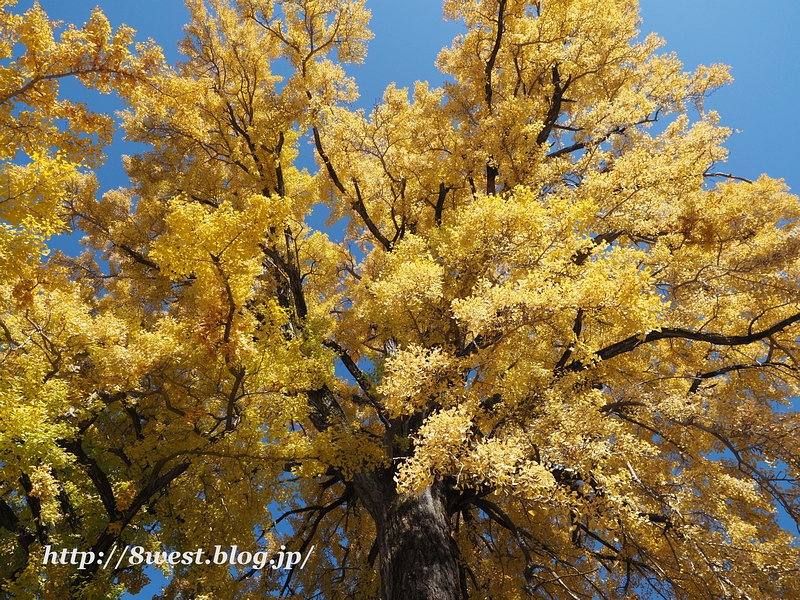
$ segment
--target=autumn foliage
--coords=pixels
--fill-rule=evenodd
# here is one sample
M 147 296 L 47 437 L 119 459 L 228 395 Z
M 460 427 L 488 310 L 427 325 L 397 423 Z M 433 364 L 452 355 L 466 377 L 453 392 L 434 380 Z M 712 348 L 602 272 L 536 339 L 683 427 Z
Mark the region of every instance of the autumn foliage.
M 99 9 L 82 28 L 53 24 L 38 6 L 18 15 L 11 0 L 0 0 L 0 586 L 10 598 L 105 598 L 140 589 L 146 579 L 140 567 L 109 569 L 42 564 L 44 547 L 103 550 L 130 545 L 183 551 L 220 544 L 254 550 L 318 548 L 304 569 L 279 574 L 212 564 L 173 567 L 163 598 L 253 598 L 274 595 L 314 598 L 800 598 L 798 528 L 800 524 L 800 419 L 792 401 L 799 395 L 800 204 L 779 179 L 747 181 L 721 171 L 728 131 L 703 100 L 731 78 L 719 64 L 687 72 L 656 36 L 641 36 L 636 0 L 444 0 L 444 14 L 466 28 L 437 59 L 449 82 L 440 87 L 418 82 L 412 91 L 391 86 L 370 113 L 350 107 L 358 91 L 344 66 L 364 60 L 370 35 L 365 0 L 190 0 L 182 63 L 170 67 L 153 44 L 134 44 L 131 29 L 112 30 Z M 124 99 L 123 134 L 147 149 L 124 160 L 131 184 L 118 190 L 100 191 L 93 173 L 113 132 L 113 120 L 59 93 L 65 77 Z M 48 238 L 63 231 L 83 231 L 86 251 L 78 257 L 48 251 Z M 346 228 L 342 242 L 333 241 L 311 213 L 323 204 Z M 297 167 L 299 147 L 308 142 L 315 148 L 316 172 Z

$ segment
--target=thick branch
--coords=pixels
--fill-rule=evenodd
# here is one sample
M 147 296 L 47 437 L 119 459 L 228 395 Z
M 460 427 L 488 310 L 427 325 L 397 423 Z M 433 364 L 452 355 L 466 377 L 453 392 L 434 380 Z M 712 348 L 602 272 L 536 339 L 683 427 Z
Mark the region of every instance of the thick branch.
M 242 366 L 229 368 L 230 372 L 234 376 L 234 380 L 228 399 L 226 410 L 226 420 L 225 431 L 233 431 L 235 427 L 234 419 L 236 411 L 236 401 L 238 398 L 240 388 L 245 374 L 245 370 Z
M 113 520 L 91 548 L 97 556 L 101 551 L 106 556 L 114 544 L 119 539 L 121 531 L 136 515 L 144 505 L 157 493 L 168 486 L 171 482 L 188 470 L 190 463 L 184 462 L 176 465 L 162 475 L 158 476 L 161 470 L 166 465 L 166 460 L 160 460 L 153 468 L 150 479 L 143 489 L 139 492 L 123 515 L 117 520 Z M 73 583 L 73 588 L 78 589 L 93 576 L 100 566 L 94 562 L 89 564 Z M 114 529 L 117 533 L 112 533 L 111 525 L 116 525 Z
M 501 44 L 504 31 L 504 16 L 507 0 L 500 0 L 499 4 L 496 36 L 491 53 L 486 63 L 485 70 L 486 83 L 485 84 L 485 97 L 487 108 L 491 113 L 492 94 L 493 96 L 492 83 L 492 73 Z
M 497 166 L 492 162 L 493 158 L 487 161 L 486 170 L 486 195 L 492 195 L 496 194 L 497 180 L 499 173 Z
M 455 354 L 455 356 L 460 358 L 468 356 L 492 345 L 503 339 L 503 331 L 494 331 L 490 335 L 484 336 L 480 334 L 476 336 L 473 340 L 462 349 L 458 350 Z
M 295 264 L 284 260 L 280 253 L 274 249 L 262 244 L 261 249 L 268 258 L 274 262 L 288 282 L 291 291 L 297 317 L 301 320 L 305 319 L 308 311 L 304 296 L 302 285 L 302 279 Z
M 767 367 L 783 367 L 791 370 L 791 367 L 782 363 L 770 362 L 765 362 L 761 363 L 737 364 L 724 367 L 704 373 L 695 375 L 688 393 L 693 394 L 698 390 L 702 381 L 732 372 L 750 369 L 757 369 Z
M 597 145 L 602 143 L 615 134 L 622 134 L 626 131 L 626 126 L 621 126 L 613 129 L 596 140 L 589 140 L 582 142 L 578 142 L 571 145 L 552 152 L 546 155 L 546 158 L 554 158 L 580 150 L 581 150 L 593 144 Z M 646 120 L 643 122 L 650 122 Z
M 574 350 L 577 341 L 582 329 L 583 309 L 578 308 L 576 317 L 573 328 L 573 331 L 575 338 L 567 347 L 556 365 L 556 370 L 560 370 L 566 365 Z
M 632 336 L 598 351 L 595 355 L 601 360 L 606 360 L 631 351 L 640 345 L 664 339 L 685 339 L 723 346 L 731 346 L 744 345 L 756 342 L 775 334 L 800 321 L 800 313 L 796 313 L 765 330 L 747 335 L 727 335 L 712 333 L 705 333 L 677 328 L 665 328 L 658 331 L 653 331 L 643 336 Z M 575 361 L 566 366 L 563 371 L 577 372 L 588 368 L 590 363 Z
M 442 213 L 444 208 L 444 204 L 447 193 L 450 189 L 442 182 L 439 186 L 439 192 L 437 200 L 435 207 L 435 212 L 434 216 L 436 225 L 441 227 L 442 217 Z
M 48 539 L 47 528 L 42 524 L 41 515 L 41 502 L 39 498 L 33 494 L 33 486 L 29 476 L 24 472 L 19 479 L 25 493 L 25 497 L 35 525 L 37 537 L 40 543 L 44 545 L 48 543 Z
M 536 140 L 537 145 L 542 145 L 548 140 L 553 128 L 561 113 L 561 108 L 564 101 L 563 96 L 571 82 L 571 76 L 567 78 L 567 82 L 562 85 L 561 78 L 557 65 L 552 66 L 552 81 L 554 88 L 550 106 L 543 128 L 539 133 Z
M 318 129 L 317 127 L 313 127 L 313 133 L 316 149 L 327 170 L 330 177 L 336 187 L 341 193 L 346 195 L 347 192 L 340 180 L 328 156 L 324 151 Z
M 13 510 L 4 500 L 0 499 L 0 525 L 9 531 L 15 533 L 19 531 L 19 519 Z
M 278 145 L 275 151 L 276 159 L 276 166 L 275 166 L 277 182 L 277 186 L 276 191 L 280 197 L 284 197 L 286 192 L 285 188 L 285 184 L 282 167 L 280 160 L 280 156 L 285 140 L 285 136 L 283 132 L 280 132 Z
M 112 486 L 105 472 L 101 469 L 96 460 L 89 456 L 84 450 L 80 439 L 63 441 L 59 444 L 68 452 L 77 458 L 79 463 L 86 467 L 89 477 L 92 481 L 99 495 L 104 506 L 110 521 L 114 521 L 118 519 L 120 514 L 117 508 Z
M 346 350 L 339 345 L 335 340 L 324 340 L 323 345 L 333 350 L 337 353 L 350 374 L 351 374 L 367 397 L 374 406 L 377 406 L 377 402 L 374 396 L 374 388 L 371 381 L 367 378 L 355 362 L 349 355 Z
M 318 431 L 326 431 L 331 425 L 342 424 L 346 422 L 345 415 L 341 407 L 338 403 L 333 393 L 327 386 L 323 385 L 320 389 L 307 391 L 306 393 L 313 411 L 309 416 L 309 418 L 314 426 Z
M 547 154 L 546 158 L 553 158 L 561 156 L 567 154 L 583 149 L 587 146 L 587 142 L 579 142 L 552 152 Z
M 263 178 L 264 176 L 264 171 L 260 160 L 257 153 L 256 147 L 252 139 L 246 129 L 240 125 L 235 113 L 234 109 L 230 102 L 226 100 L 226 106 L 230 119 L 230 124 L 233 128 L 235 132 L 243 138 L 254 161 L 259 176 Z M 265 185 L 265 195 L 268 196 L 270 195 L 267 187 Z M 249 173 L 248 169 L 242 165 L 243 169 Z
M 602 243 L 607 243 L 611 244 L 624 233 L 621 231 L 611 231 L 606 233 L 597 235 L 591 238 L 592 245 L 588 248 L 577 253 L 572 259 L 573 263 L 577 265 L 583 265 L 588 258 L 595 247 Z
M 286 260 L 288 278 L 298 318 L 303 320 L 307 317 L 308 310 L 303 288 L 303 277 L 300 270 L 299 259 L 294 238 L 289 227 L 284 230 L 284 238 L 286 246 L 287 262 Z
M 221 256 L 208 253 L 223 283 L 229 305 L 228 310 L 228 314 L 225 323 L 223 338 L 224 343 L 227 344 L 230 342 L 230 334 L 236 310 L 236 306 L 232 291 L 227 276 L 222 268 L 220 257 Z
M 496 35 L 493 46 L 485 67 L 485 99 L 487 111 L 491 114 L 492 108 L 492 98 L 493 94 L 492 83 L 492 74 L 501 45 L 504 31 L 504 16 L 507 0 L 500 0 L 498 9 L 497 28 Z M 487 161 L 486 168 L 486 191 L 487 195 L 494 195 L 496 192 L 496 181 L 499 173 L 497 167 L 491 158 Z
M 159 270 L 159 266 L 157 264 L 146 257 L 141 253 L 133 249 L 129 246 L 125 244 L 118 244 L 114 243 L 113 245 L 123 251 L 136 262 L 154 270 Z
M 368 215 L 361 193 L 360 188 L 355 178 L 353 181 L 357 197 L 357 201 L 352 203 L 352 207 L 359 215 L 369 230 L 373 235 L 387 251 L 391 251 L 392 245 L 390 241 L 386 236 L 382 234 L 380 230 Z
M 190 465 L 190 462 L 183 462 L 174 466 L 165 473 L 158 476 L 166 461 L 159 461 L 154 467 L 150 478 L 147 484 L 137 495 L 129 507 L 125 512 L 123 519 L 123 525 L 127 524 L 136 514 L 142 506 L 146 503 L 157 493 L 163 489 L 178 477 L 187 471 Z
M 21 548 L 28 554 L 28 549 L 35 540 L 35 536 L 25 527 L 21 526 L 19 519 L 16 515 L 13 510 L 4 500 L 0 499 L 0 525 L 11 532 L 16 534 L 17 541 Z M 15 580 L 18 576 L 25 568 L 27 564 L 27 559 L 18 561 L 17 566 L 10 572 L 6 572 L 6 582 Z M 4 560 L 10 567 L 11 561 L 4 557 Z

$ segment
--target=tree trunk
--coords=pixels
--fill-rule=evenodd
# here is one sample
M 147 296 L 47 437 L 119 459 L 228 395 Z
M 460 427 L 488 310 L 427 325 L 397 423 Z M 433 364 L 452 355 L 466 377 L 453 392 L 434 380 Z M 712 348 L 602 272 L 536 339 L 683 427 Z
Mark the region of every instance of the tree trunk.
M 461 600 L 456 546 L 450 535 L 446 499 L 442 483 L 437 482 L 414 497 L 404 498 L 397 495 L 392 481 L 387 481 L 373 475 L 360 475 L 354 483 L 360 498 L 375 520 L 380 558 L 381 588 L 381 600 Z

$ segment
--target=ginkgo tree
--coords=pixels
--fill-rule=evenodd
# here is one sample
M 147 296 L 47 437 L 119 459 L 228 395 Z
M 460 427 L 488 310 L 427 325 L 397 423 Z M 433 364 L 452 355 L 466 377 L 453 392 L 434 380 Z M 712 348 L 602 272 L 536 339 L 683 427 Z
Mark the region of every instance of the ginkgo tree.
M 3 2 L 2 91 L 4 262 L 0 348 L 0 541 L 4 590 L 10 597 L 110 597 L 143 585 L 142 565 L 47 564 L 45 548 L 78 548 L 99 553 L 137 545 L 152 551 L 223 547 L 278 552 L 281 547 L 308 555 L 304 568 L 285 571 L 209 563 L 169 566 L 164 598 L 252 598 L 278 595 L 315 598 L 790 598 L 800 596 L 800 502 L 797 398 L 800 320 L 800 204 L 779 179 L 746 180 L 721 172 L 728 134 L 703 99 L 730 79 L 723 65 L 687 72 L 656 36 L 640 37 L 636 0 L 445 0 L 444 15 L 466 26 L 437 62 L 450 81 L 437 89 L 419 82 L 411 92 L 391 86 L 370 113 L 349 107 L 358 90 L 341 65 L 362 61 L 371 37 L 365 0 L 190 0 L 183 62 L 170 68 L 151 45 L 132 49 L 129 29 L 112 35 L 99 11 L 83 29 L 68 28 L 58 43 L 40 8 L 15 16 Z M 109 134 L 109 120 L 56 97 L 58 78 L 69 75 L 125 99 L 124 133 L 148 149 L 124 160 L 131 186 L 101 194 L 91 171 Z M 42 259 L 47 235 L 70 225 L 86 235 L 83 256 Z M 309 218 L 319 204 L 347 223 L 343 242 L 336 243 Z M 319 167 L 314 174 L 298 167 L 299 143 L 312 143 Z
M 0 550 L 0 578 L 6 596 L 51 595 L 50 589 L 64 584 L 57 571 L 46 574 L 50 582 L 43 585 L 40 572 L 42 545 L 70 541 L 83 545 L 83 533 L 98 533 L 97 487 L 85 488 L 98 472 L 94 459 L 81 448 L 75 419 L 92 419 L 107 392 L 98 388 L 91 396 L 82 395 L 69 379 L 77 373 L 76 355 L 89 356 L 81 346 L 103 328 L 102 317 L 92 306 L 92 294 L 87 286 L 54 262 L 45 262 L 48 238 L 68 230 L 71 217 L 65 207 L 80 182 L 92 179 L 92 170 L 103 162 L 102 150 L 113 137 L 113 119 L 59 95 L 60 83 L 67 79 L 77 79 L 88 88 L 104 93 L 114 91 L 125 97 L 161 70 L 161 51 L 152 44 L 133 44 L 133 31 L 125 26 L 114 31 L 98 9 L 82 28 L 66 27 L 56 39 L 60 24 L 50 20 L 37 4 L 23 15 L 13 13 L 14 0 L 0 0 L 0 277 Z M 78 465 L 91 465 L 88 478 Z

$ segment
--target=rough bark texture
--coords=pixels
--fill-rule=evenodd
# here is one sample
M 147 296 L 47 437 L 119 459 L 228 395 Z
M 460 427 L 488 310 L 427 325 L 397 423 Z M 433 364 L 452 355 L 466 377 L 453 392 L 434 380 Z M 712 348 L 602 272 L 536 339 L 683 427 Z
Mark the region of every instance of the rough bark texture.
M 396 494 L 393 483 L 373 476 L 363 475 L 355 483 L 360 497 L 376 522 L 380 560 L 382 600 L 457 600 L 461 598 L 456 548 L 449 531 L 446 500 L 443 486 L 438 482 L 426 489 L 418 497 L 402 498 Z

